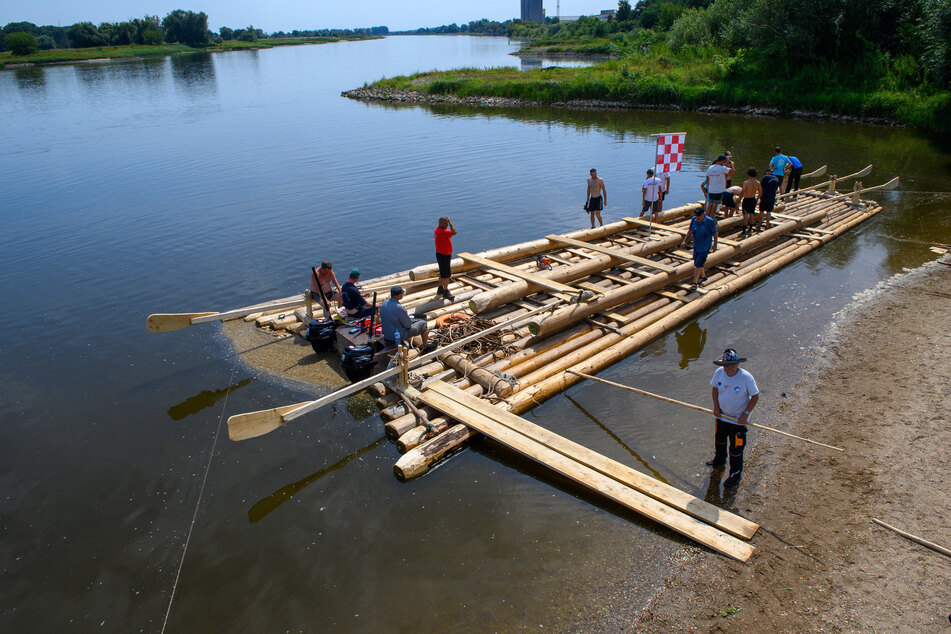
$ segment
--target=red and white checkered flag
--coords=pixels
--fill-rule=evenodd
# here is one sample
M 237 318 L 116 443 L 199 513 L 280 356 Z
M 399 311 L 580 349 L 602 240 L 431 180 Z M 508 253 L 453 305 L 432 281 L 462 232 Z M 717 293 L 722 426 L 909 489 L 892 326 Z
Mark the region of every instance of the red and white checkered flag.
M 685 133 L 658 134 L 656 161 L 656 168 L 657 173 L 668 173 L 676 171 L 680 171 L 682 161 L 685 142 Z

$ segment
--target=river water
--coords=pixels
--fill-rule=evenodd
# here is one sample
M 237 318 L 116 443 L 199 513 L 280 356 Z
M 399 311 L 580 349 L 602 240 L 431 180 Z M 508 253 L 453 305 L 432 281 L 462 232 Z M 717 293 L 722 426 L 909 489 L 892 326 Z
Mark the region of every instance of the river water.
M 760 412 L 775 411 L 829 320 L 854 294 L 934 256 L 920 242 L 951 242 L 951 152 L 947 143 L 909 130 L 851 124 L 665 112 L 399 107 L 351 102 L 339 93 L 381 77 L 440 67 L 519 65 L 503 38 L 391 37 L 383 40 L 0 72 L 0 147 L 4 147 L 0 283 L 8 324 L 0 333 L 0 558 L 0 623 L 5 631 L 158 631 L 221 630 L 491 630 L 594 627 L 605 611 L 637 610 L 685 541 L 489 443 L 477 443 L 420 480 L 400 484 L 390 471 L 398 456 L 375 411 L 339 405 L 253 441 L 229 442 L 222 422 L 228 415 L 311 399 L 327 388 L 284 380 L 243 363 L 215 324 L 157 336 L 144 330 L 151 312 L 222 310 L 299 292 L 313 263 L 330 258 L 341 272 L 358 265 L 366 278 L 429 262 L 435 217 L 449 213 L 460 231 L 456 249 L 474 251 L 584 227 L 584 180 L 593 165 L 607 181 L 607 221 L 636 211 L 644 170 L 652 164 L 652 133 L 687 131 L 685 169 L 673 177 L 669 206 L 696 200 L 704 168 L 717 153 L 730 148 L 741 166 L 764 166 L 778 142 L 803 159 L 807 172 L 826 162 L 840 176 L 876 164 L 866 186 L 900 175 L 901 190 L 878 195 L 885 213 L 602 373 L 605 377 L 706 405 L 712 358 L 736 344 L 763 391 Z M 598 385 L 579 385 L 528 414 L 534 421 L 695 494 L 706 492 L 710 419 Z

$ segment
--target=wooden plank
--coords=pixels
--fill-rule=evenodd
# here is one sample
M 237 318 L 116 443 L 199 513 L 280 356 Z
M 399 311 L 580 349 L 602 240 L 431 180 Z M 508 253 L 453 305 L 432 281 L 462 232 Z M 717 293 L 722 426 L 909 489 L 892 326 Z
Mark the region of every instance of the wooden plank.
M 605 318 L 622 323 L 620 324 L 625 325 L 631 320 L 629 317 L 612 312 L 603 311 L 598 313 L 597 314 Z
M 816 227 L 801 227 L 801 231 L 812 232 L 825 235 L 835 235 L 836 232 L 823 229 Z
M 566 284 L 547 279 L 483 257 L 468 253 L 460 253 L 456 255 L 466 261 L 469 261 L 505 274 L 555 292 L 566 293 L 573 297 L 578 295 L 578 290 Z
M 616 276 L 602 272 L 595 274 L 605 279 L 613 281 L 617 283 L 628 285 L 636 284 L 637 283 L 633 280 Z
M 585 282 L 573 282 L 572 284 L 577 288 L 586 289 L 598 294 L 604 295 L 607 290 L 603 287 L 593 284 Z
M 677 288 L 690 292 L 698 292 L 701 294 L 705 294 L 709 292 L 708 290 L 702 287 L 698 287 L 695 289 L 691 289 L 689 284 L 684 283 L 679 283 L 671 285 Z
M 688 231 L 664 225 L 655 224 L 653 229 L 660 229 L 669 231 L 683 236 L 687 235 Z M 649 226 L 649 222 L 642 219 L 626 217 L 622 219 L 627 222 L 635 223 L 645 227 Z M 730 246 L 736 246 L 738 243 L 732 240 L 721 237 L 720 236 L 719 241 Z
M 551 241 L 567 244 L 586 249 L 618 259 L 655 268 L 669 273 L 674 271 L 673 267 L 653 261 L 649 259 L 620 252 L 614 249 L 603 247 L 599 245 L 588 243 L 557 235 L 549 235 L 544 237 Z
M 685 236 L 688 231 L 667 225 L 654 223 L 653 229 L 658 230 L 664 230 Z M 626 217 L 621 219 L 626 222 L 638 225 L 644 227 L 650 227 L 651 225 L 649 221 L 640 218 Z
M 468 425 L 472 423 L 480 426 L 477 430 L 609 497 L 619 491 L 617 484 L 640 495 L 625 496 L 621 503 L 718 551 L 745 562 L 753 548 L 735 538 L 750 539 L 758 528 L 757 524 L 721 509 L 698 498 L 602 455 L 445 383 L 437 382 L 419 396 L 423 401 Z M 562 470 L 571 464 L 577 465 L 569 474 Z M 633 507 L 625 502 L 636 502 Z M 571 474 L 584 476 L 577 479 Z
M 653 291 L 654 294 L 673 300 L 684 302 L 688 302 L 691 301 L 685 298 L 687 297 L 680 296 L 668 291 L 661 290 L 659 291 Z

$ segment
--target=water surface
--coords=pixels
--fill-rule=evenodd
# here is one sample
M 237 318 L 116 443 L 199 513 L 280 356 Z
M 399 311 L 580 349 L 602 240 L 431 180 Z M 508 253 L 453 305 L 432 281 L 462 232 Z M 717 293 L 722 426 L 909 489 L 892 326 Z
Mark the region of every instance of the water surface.
M 339 93 L 380 77 L 436 68 L 520 65 L 508 54 L 518 46 L 498 37 L 390 37 L 383 40 L 0 72 L 0 140 L 6 152 L 0 243 L 0 288 L 10 320 L 0 335 L 0 533 L 3 539 L 0 620 L 8 631 L 159 630 L 169 607 L 169 630 L 446 629 L 566 628 L 596 621 L 600 610 L 638 607 L 681 539 L 489 443 L 478 443 L 420 480 L 401 485 L 390 472 L 399 455 L 367 402 L 343 402 L 256 440 L 228 442 L 221 422 L 230 415 L 310 399 L 329 388 L 278 379 L 243 363 L 216 325 L 161 335 L 145 333 L 145 317 L 152 312 L 222 310 L 298 292 L 306 282 L 308 267 L 327 258 L 342 272 L 358 265 L 368 278 L 430 261 L 435 218 L 449 213 L 459 229 L 456 248 L 472 251 L 584 227 L 584 178 L 596 166 L 608 185 L 607 221 L 638 209 L 644 170 L 652 164 L 652 132 L 687 131 L 684 171 L 673 178 L 670 205 L 696 200 L 703 171 L 717 153 L 730 148 L 741 166 L 765 166 L 774 144 L 786 145 L 811 169 L 825 163 L 841 175 L 875 163 L 868 185 L 901 175 L 902 190 L 880 195 L 886 210 L 876 218 L 602 373 L 605 377 L 706 405 L 711 362 L 727 345 L 737 345 L 763 389 L 762 412 L 776 408 L 830 317 L 857 292 L 934 256 L 920 242 L 950 242 L 951 153 L 941 141 L 896 128 L 669 112 L 393 107 L 349 101 Z M 579 385 L 528 414 L 534 421 L 695 494 L 707 491 L 708 418 L 597 385 Z M 183 546 L 191 528 L 188 550 L 179 574 Z

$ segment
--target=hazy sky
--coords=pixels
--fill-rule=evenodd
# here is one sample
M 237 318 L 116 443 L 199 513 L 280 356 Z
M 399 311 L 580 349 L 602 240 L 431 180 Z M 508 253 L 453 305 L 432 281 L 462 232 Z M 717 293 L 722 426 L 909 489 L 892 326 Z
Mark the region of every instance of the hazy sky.
M 436 26 L 454 22 L 460 24 L 485 17 L 500 21 L 520 16 L 520 0 L 389 0 L 358 0 L 349 2 L 340 0 L 35 0 L 0 0 L 0 25 L 18 21 L 26 21 L 41 25 L 69 25 L 83 20 L 95 23 L 121 21 L 146 15 L 164 16 L 174 9 L 204 11 L 209 17 L 209 27 L 216 30 L 222 26 L 241 27 L 251 24 L 268 32 L 313 28 L 349 28 L 384 25 L 393 30 L 404 30 L 421 26 Z M 597 14 L 600 10 L 616 8 L 618 0 L 560 0 L 561 15 Z M 546 15 L 556 15 L 556 0 L 544 0 Z

